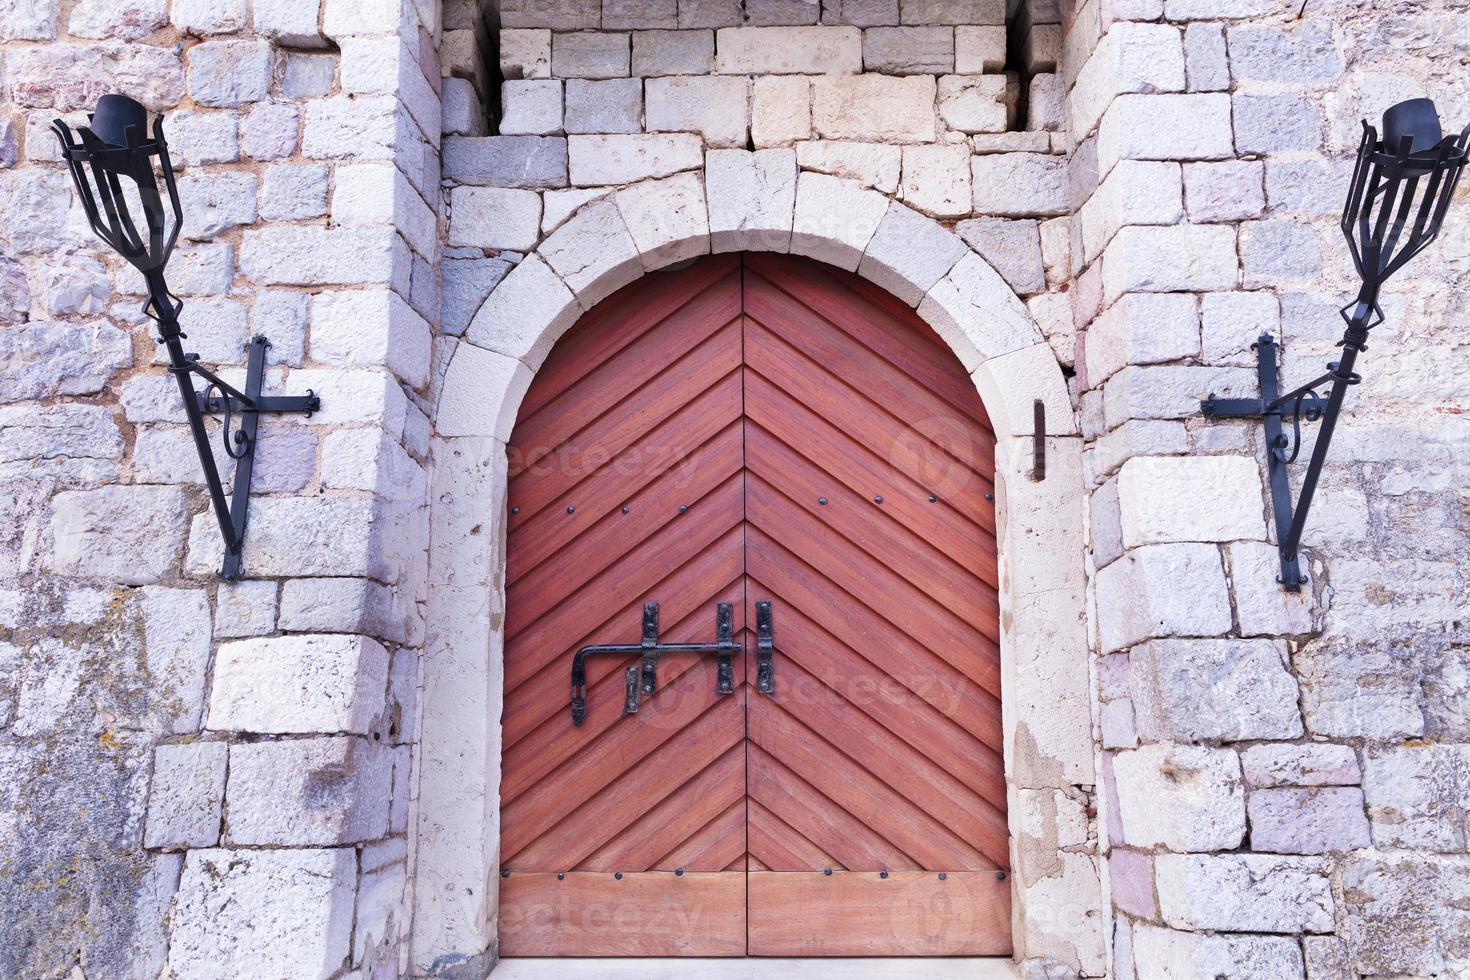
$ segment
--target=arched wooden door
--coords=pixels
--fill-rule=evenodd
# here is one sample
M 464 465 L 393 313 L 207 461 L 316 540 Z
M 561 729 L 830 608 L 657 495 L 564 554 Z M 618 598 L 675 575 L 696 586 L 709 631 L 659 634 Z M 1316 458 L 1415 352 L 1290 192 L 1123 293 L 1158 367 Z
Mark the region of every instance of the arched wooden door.
M 794 256 L 720 255 L 638 281 L 598 306 L 558 343 L 526 396 L 511 444 L 501 808 L 500 954 L 505 955 L 934 955 L 1010 953 L 1006 802 L 1002 761 L 992 431 L 971 382 L 950 351 L 908 308 L 857 277 Z M 585 719 L 573 721 L 573 655 L 592 644 L 640 647 L 585 656 Z M 707 652 L 642 649 L 648 602 L 657 602 L 657 642 L 715 645 Z M 720 604 L 728 603 L 729 643 L 718 647 Z M 770 650 L 768 692 L 758 678 L 761 647 Z

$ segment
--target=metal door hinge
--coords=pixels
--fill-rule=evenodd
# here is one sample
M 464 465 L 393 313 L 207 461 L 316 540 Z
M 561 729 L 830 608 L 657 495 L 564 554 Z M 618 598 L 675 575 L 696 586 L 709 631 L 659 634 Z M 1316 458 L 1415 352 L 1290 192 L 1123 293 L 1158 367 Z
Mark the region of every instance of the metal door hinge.
M 761 600 L 756 603 L 757 621 L 757 688 L 762 694 L 774 694 L 773 658 L 774 650 L 774 634 L 772 604 L 770 600 Z

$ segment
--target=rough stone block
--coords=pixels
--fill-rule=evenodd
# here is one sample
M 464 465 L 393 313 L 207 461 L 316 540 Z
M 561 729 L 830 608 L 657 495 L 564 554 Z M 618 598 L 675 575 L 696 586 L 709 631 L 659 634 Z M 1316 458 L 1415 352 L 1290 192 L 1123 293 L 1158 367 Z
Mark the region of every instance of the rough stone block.
M 1230 69 L 1223 30 L 1216 24 L 1192 23 L 1185 29 L 1184 40 L 1188 88 L 1191 92 L 1226 91 L 1230 86 Z
M 967 370 L 973 372 L 985 360 L 1031 349 L 1041 344 L 1042 339 L 1035 325 L 1028 317 L 1026 309 L 1009 290 L 998 273 L 976 254 L 965 251 L 945 277 L 937 281 L 924 297 L 918 308 L 919 313 L 947 343 Z M 990 410 L 994 413 L 999 406 L 992 405 Z
M 1129 547 L 1173 541 L 1265 540 L 1261 475 L 1255 459 L 1240 457 L 1135 458 L 1124 465 L 1119 475 L 1120 508 L 1125 546 Z
M 221 742 L 198 742 L 188 744 L 162 744 L 155 749 L 153 772 L 149 790 L 148 814 L 144 844 L 147 848 L 198 848 L 215 846 L 219 839 L 228 746 Z
M 1334 905 L 1326 862 L 1319 859 L 1282 857 L 1272 854 L 1192 855 L 1160 854 L 1154 862 L 1161 917 L 1174 928 L 1236 932 L 1331 932 L 1334 927 Z
M 848 179 L 890 194 L 897 192 L 901 171 L 902 147 L 877 143 L 820 140 L 799 142 L 796 148 L 798 164 L 803 171 L 814 171 Z
M 721 252 L 749 250 L 785 252 L 789 250 L 795 203 L 797 178 L 796 154 L 793 150 L 772 148 L 753 152 L 737 149 L 709 151 L 706 155 L 705 181 L 709 208 L 709 221 L 712 251 Z
M 394 265 L 394 236 L 374 227 L 341 227 L 269 225 L 246 232 L 240 252 L 240 271 L 258 285 L 332 285 L 385 283 L 390 281 Z
M 541 244 L 539 254 L 573 291 L 583 308 L 590 309 L 594 304 L 640 276 L 643 272 L 638 250 L 617 207 L 611 200 L 592 201 Z M 621 137 L 626 140 L 640 137 Z
M 1228 548 L 1232 578 L 1235 586 L 1237 618 L 1241 634 L 1248 636 L 1291 636 L 1309 633 L 1313 628 L 1312 599 L 1310 591 L 1294 593 L 1284 591 L 1276 581 L 1280 574 L 1279 552 L 1275 546 L 1262 542 L 1234 542 Z
M 701 175 L 686 172 L 667 179 L 643 182 L 618 191 L 614 200 L 639 254 L 644 269 L 650 271 L 710 252 L 710 237 L 705 190 Z
M 493 136 L 482 138 L 449 137 L 444 142 L 443 172 L 445 178 L 467 184 L 530 188 L 550 188 L 566 186 L 568 178 L 568 143 L 565 137 L 513 136 Z
M 749 137 L 749 84 L 745 79 L 732 77 L 664 77 L 649 79 L 646 84 L 647 98 L 646 124 L 649 131 L 690 131 L 699 133 L 709 147 L 745 147 Z
M 1198 746 L 1148 745 L 1115 755 L 1113 768 L 1124 843 L 1143 848 L 1162 846 L 1172 850 L 1196 852 L 1238 848 L 1245 834 L 1245 796 L 1241 781 L 1239 759 L 1235 751 Z
M 1364 757 L 1363 788 L 1372 825 L 1373 844 L 1381 848 L 1403 848 L 1457 852 L 1465 850 L 1467 842 L 1466 813 L 1470 808 L 1470 748 L 1464 745 L 1420 743 L 1369 750 Z
M 1323 114 L 1312 101 L 1296 92 L 1264 95 L 1237 94 L 1232 101 L 1236 149 L 1243 154 L 1270 154 L 1283 152 L 1314 150 L 1322 145 Z
M 392 770 L 391 756 L 387 748 L 353 736 L 235 744 L 230 749 L 226 816 L 227 842 L 234 845 L 329 845 L 354 843 L 379 838 L 387 832 Z
M 973 24 L 996 25 L 1005 23 L 1006 3 L 1002 0 L 900 0 L 901 20 L 904 24 Z
M 1423 735 L 1424 729 L 1419 672 L 1411 662 L 1405 660 L 1398 645 L 1340 640 L 1310 644 L 1298 652 L 1294 659 L 1303 690 L 1302 703 L 1310 732 L 1319 736 L 1396 740 Z
M 700 168 L 703 164 L 702 141 L 694 134 L 676 133 L 669 134 L 590 135 L 569 137 L 569 154 L 571 181 L 576 186 L 596 186 L 631 183 L 646 179 L 670 176 L 680 171 Z
M 1229 29 L 1230 66 L 1237 81 L 1276 83 L 1302 88 L 1330 85 L 1342 75 L 1344 62 L 1334 40 L 1331 25 L 1322 21 L 1300 20 L 1289 29 L 1265 24 L 1232 25 Z
M 505 278 L 504 288 L 492 291 L 473 318 L 466 335 L 471 343 L 518 360 L 533 368 L 540 365 L 556 340 L 582 314 L 582 308 L 564 283 L 540 257 L 533 255 L 521 261 Z M 625 249 L 620 239 L 618 245 L 620 252 Z
M 327 207 L 328 173 L 324 165 L 296 165 L 284 164 L 268 168 L 260 185 L 259 215 L 270 220 L 296 220 L 313 218 L 325 214 Z
M 710 28 L 739 26 L 743 21 L 743 0 L 679 0 L 678 23 L 679 28 Z
M 216 599 L 215 634 L 216 638 L 233 638 L 265 635 L 274 631 L 276 608 L 276 583 L 272 581 L 241 581 L 220 584 Z
M 645 30 L 657 28 L 674 28 L 677 24 L 677 0 L 603 0 L 601 26 L 603 30 Z
M 132 586 L 158 582 L 173 566 L 179 555 L 186 516 L 184 500 L 180 488 L 159 486 L 112 486 L 89 490 L 64 491 L 53 497 L 51 527 L 52 544 L 48 567 L 57 573 L 81 577 L 101 577 Z
M 1310 787 L 1358 785 L 1361 781 L 1361 773 L 1356 754 L 1350 746 L 1326 743 L 1264 745 L 1249 746 L 1242 754 L 1242 765 L 1247 784 L 1255 788 L 1290 786 Z
M 1191 220 L 1195 222 L 1213 222 L 1236 221 L 1259 217 L 1264 207 L 1264 195 L 1262 185 L 1263 167 L 1260 161 L 1225 161 L 1210 163 L 1192 163 L 1184 166 L 1185 198 Z
M 257 215 L 256 177 L 249 173 L 217 173 L 186 176 L 178 179 L 177 186 L 184 217 L 180 227 L 181 238 L 189 239 L 210 239 L 236 226 L 255 223 Z
M 1231 97 L 1223 93 L 1201 94 L 1122 95 L 1114 100 L 1103 115 L 1098 132 L 1098 175 L 1105 176 L 1119 159 L 1168 160 L 1209 160 L 1231 158 L 1235 151 L 1231 121 Z
M 1062 76 L 1046 73 L 1033 76 L 1028 86 L 1027 130 L 1058 132 L 1064 129 L 1066 124 L 1065 109 L 1065 86 Z
M 563 128 L 563 94 L 561 81 L 552 79 L 508 80 L 501 85 L 501 116 L 499 130 L 503 135 L 548 135 L 561 132 Z M 446 104 L 452 83 L 461 80 L 447 78 L 445 82 Z M 583 84 L 574 81 L 569 83 L 569 87 Z
M 947 127 L 965 133 L 1003 133 L 1015 121 L 1018 107 L 1019 87 L 1013 75 L 984 75 L 980 76 L 946 75 L 938 80 L 937 90 L 939 115 Z
M 239 159 L 238 120 L 226 113 L 181 111 L 173 114 L 166 126 L 171 160 L 184 165 L 194 165 L 233 162 Z
M 1098 256 L 1121 228 L 1131 225 L 1173 225 L 1183 216 L 1181 169 L 1178 163 L 1124 160 L 1119 162 L 1078 212 L 1077 219 L 1080 223 L 1084 261 L 1090 262 Z
M 510 28 L 545 28 L 568 31 L 598 29 L 601 25 L 602 7 L 601 0 L 503 0 L 499 7 L 502 26 Z
M 439 329 L 444 333 L 454 336 L 462 335 L 487 297 L 513 267 L 507 260 L 494 258 L 446 258 L 441 261 L 441 304 Z
M 207 725 L 214 730 L 269 733 L 368 732 L 382 711 L 387 672 L 387 651 L 368 637 L 322 634 L 243 640 L 221 645 L 217 654 Z
M 1069 99 L 1074 131 L 1080 139 L 1091 132 L 1118 96 L 1133 93 L 1181 92 L 1186 87 L 1185 60 L 1180 35 L 1176 28 L 1167 25 L 1121 22 L 1114 24 L 1085 61 L 1079 56 L 1076 63 L 1081 65 Z
M 972 184 L 974 196 L 974 210 L 981 214 L 1010 217 L 1047 216 L 1068 213 L 1065 157 L 1030 153 L 978 155 L 972 158 Z
M 176 0 L 172 5 L 171 17 L 173 25 L 182 33 L 197 36 L 234 33 L 243 29 L 247 24 L 246 0 L 224 0 L 220 3 L 207 0 Z
M 1202 544 L 1175 544 L 1141 547 L 1133 550 L 1097 573 L 1097 619 L 1102 653 L 1111 653 L 1147 639 L 1172 636 L 1219 636 L 1230 630 L 1232 623 L 1228 589 L 1217 547 Z
M 527 251 L 534 248 L 540 236 L 541 197 L 534 191 L 488 187 L 455 187 L 450 194 L 450 218 L 447 243 L 454 246 L 471 246 L 494 250 Z
M 538 29 L 517 29 L 506 27 L 499 32 L 499 63 L 502 76 L 508 80 L 547 78 L 551 76 L 552 35 L 550 30 Z
M 924 142 L 933 141 L 936 136 L 934 109 L 936 92 L 936 81 L 930 76 L 894 77 L 880 75 L 828 76 L 814 78 L 812 113 L 814 130 L 821 138 Z
M 190 95 L 199 105 L 228 108 L 259 101 L 266 97 L 271 79 L 272 54 L 270 46 L 262 41 L 206 41 L 188 49 L 186 79 Z
M 810 81 L 804 77 L 784 76 L 755 78 L 753 85 L 751 131 L 752 142 L 758 148 L 786 145 L 809 138 L 811 134 Z
M 900 197 L 907 205 L 932 216 L 943 218 L 959 217 L 970 213 L 972 205 L 970 153 L 966 145 L 936 144 L 904 147 L 902 152 L 903 172 Z
M 864 189 L 860 183 L 818 173 L 802 172 L 798 177 L 796 206 L 791 247 L 792 253 L 805 255 L 851 271 L 857 268 L 874 233 L 888 211 L 889 202 L 883 195 Z
M 1361 975 L 1430 976 L 1450 974 L 1463 959 L 1466 930 L 1463 907 L 1466 884 L 1464 857 L 1437 858 L 1426 855 L 1400 854 L 1395 855 L 1369 854 L 1345 859 L 1341 873 L 1344 924 L 1342 930 L 1351 972 Z
M 1352 171 L 1352 160 L 1273 160 L 1266 162 L 1265 185 L 1266 199 L 1272 211 L 1284 210 L 1336 216 L 1340 214 L 1343 204 L 1342 188 L 1347 187 Z
M 296 105 L 281 103 L 266 102 L 256 104 L 246 115 L 240 126 L 240 148 L 245 155 L 253 159 L 263 161 L 279 159 L 289 156 L 297 148 L 300 125 L 300 113 Z M 244 175 L 214 175 L 219 177 Z M 194 178 L 202 181 L 208 177 Z M 186 210 L 186 222 L 190 213 Z
M 1119 229 L 1104 252 L 1103 275 L 1105 301 L 1110 303 L 1126 293 L 1225 290 L 1235 287 L 1238 277 L 1235 230 L 1231 227 L 1178 225 L 1167 227 L 1130 226 Z
M 865 71 L 897 75 L 912 74 L 939 74 L 955 70 L 955 42 L 953 29 L 946 27 L 878 27 L 863 32 L 863 66 Z
M 174 974 L 213 980 L 231 980 L 244 962 L 263 975 L 324 978 L 339 970 L 350 951 L 353 897 L 356 889 L 356 856 L 352 848 L 318 850 L 259 850 L 205 849 L 189 851 L 174 906 L 167 964 Z M 302 909 L 317 909 L 321 914 L 303 915 Z
M 964 74 L 975 74 L 1004 71 L 1006 56 L 1006 29 L 1003 25 L 955 26 L 955 71 Z
M 1267 640 L 1204 639 L 1154 640 L 1133 649 L 1130 656 L 1136 724 L 1141 739 L 1186 742 L 1206 740 L 1230 741 L 1296 737 L 1304 733 L 1297 705 L 1298 687 L 1288 669 L 1284 642 Z
M 648 30 L 632 34 L 632 75 L 644 77 L 668 75 L 704 75 L 712 72 L 714 57 L 714 33 L 708 30 Z
M 552 40 L 552 74 L 559 78 L 589 78 L 598 79 L 628 76 L 630 67 L 630 39 L 627 33 L 578 32 L 554 34 Z
M 1210 393 L 1225 397 L 1255 397 L 1259 390 L 1255 371 L 1243 368 L 1213 368 L 1177 365 L 1153 366 L 1130 366 L 1111 377 L 1104 386 L 1104 414 L 1107 427 L 1116 427 L 1131 419 L 1189 419 L 1198 416 L 1201 403 Z M 1233 451 L 1239 453 L 1245 446 L 1236 444 Z M 1197 446 L 1201 437 L 1196 433 Z
M 820 11 L 818 0 L 745 0 L 744 5 L 746 23 L 755 26 L 804 25 L 817 23 Z
M 718 30 L 716 37 L 715 71 L 721 74 L 750 75 L 808 74 L 856 74 L 862 70 L 862 38 L 859 29 L 848 27 L 741 27 Z
M 1316 854 L 1350 851 L 1370 846 L 1369 823 L 1365 815 L 1363 791 L 1355 787 L 1254 789 L 1248 794 L 1247 809 L 1251 827 L 1251 841 L 1253 849 L 1286 854 Z
M 642 130 L 643 104 L 643 80 L 635 78 L 619 78 L 603 80 L 571 80 L 567 81 L 565 127 L 568 133 L 636 133 Z
M 1096 387 L 1129 365 L 1142 365 L 1167 362 L 1197 356 L 1200 351 L 1200 320 L 1193 296 L 1179 293 L 1130 293 L 1122 297 L 1093 321 L 1088 331 L 1085 356 L 1089 384 Z
M 978 218 L 960 222 L 954 230 L 1006 280 L 1007 284 L 1020 296 L 1030 296 L 1044 291 L 1046 284 L 1038 222 L 1030 220 L 1010 220 L 994 218 Z
M 1136 976 L 1140 978 L 1170 978 L 1177 976 L 1223 978 L 1231 980 L 1303 980 L 1303 959 L 1298 940 L 1292 937 L 1222 934 L 1218 935 L 1175 931 L 1138 922 L 1133 928 L 1133 954 Z
M 1316 280 L 1322 272 L 1321 237 L 1314 227 L 1288 220 L 1267 220 L 1243 223 L 1240 234 L 1240 253 L 1244 284 L 1249 287 L 1286 286 L 1309 283 Z

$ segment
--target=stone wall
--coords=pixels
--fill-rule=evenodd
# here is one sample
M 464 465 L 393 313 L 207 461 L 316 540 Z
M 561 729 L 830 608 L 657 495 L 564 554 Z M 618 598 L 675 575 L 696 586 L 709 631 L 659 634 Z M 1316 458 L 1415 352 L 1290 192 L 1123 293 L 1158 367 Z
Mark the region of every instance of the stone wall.
M 436 59 L 437 5 L 349 0 L 6 0 L 0 6 L 0 538 L 0 977 L 238 976 L 245 969 L 272 976 L 395 975 L 405 954 L 408 816 L 424 582 L 430 325 L 437 317 L 439 70 Z M 270 337 L 268 392 L 321 394 L 324 409 L 312 418 L 271 418 L 262 426 L 243 582 L 217 583 L 221 546 L 175 387 L 142 310 L 141 279 L 92 237 L 46 126 L 58 114 L 76 125 L 101 93 L 116 89 L 164 114 L 186 218 L 169 283 L 182 297 L 190 348 L 239 384 L 247 336 Z
M 859 269 L 933 321 L 979 378 L 1009 379 L 982 392 L 1008 435 L 1006 398 L 1045 392 L 1057 465 L 1039 491 L 1008 498 L 1007 609 L 1042 625 L 1014 641 L 1039 658 L 1006 678 L 1020 953 L 1029 976 L 1332 978 L 1470 974 L 1470 711 L 1470 492 L 1467 351 L 1470 207 L 1463 189 L 1444 236 L 1392 283 L 1308 528 L 1310 585 L 1297 597 L 1278 590 L 1260 433 L 1246 422 L 1203 423 L 1200 397 L 1254 394 L 1251 342 L 1264 330 L 1284 341 L 1287 380 L 1316 376 L 1333 351 L 1354 277 L 1336 223 L 1360 119 L 1408 96 L 1432 95 L 1449 123 L 1470 122 L 1470 11 L 1461 0 L 1027 0 L 1007 13 L 996 0 L 504 0 L 499 8 L 418 0 L 0 0 L 0 813 L 0 977 L 236 976 L 243 961 L 288 977 L 479 975 L 493 963 L 497 648 L 505 440 L 530 374 L 578 312 L 637 275 L 708 249 L 786 248 Z M 141 309 L 140 280 L 91 237 L 45 127 L 111 89 L 165 113 L 188 220 L 171 273 L 194 349 L 237 379 L 248 335 L 272 339 L 269 391 L 321 394 L 322 413 L 264 423 L 242 583 L 218 584 L 219 545 L 179 405 Z M 1086 527 L 1086 565 L 1052 559 Z M 1078 677 L 1039 655 L 1076 647 Z

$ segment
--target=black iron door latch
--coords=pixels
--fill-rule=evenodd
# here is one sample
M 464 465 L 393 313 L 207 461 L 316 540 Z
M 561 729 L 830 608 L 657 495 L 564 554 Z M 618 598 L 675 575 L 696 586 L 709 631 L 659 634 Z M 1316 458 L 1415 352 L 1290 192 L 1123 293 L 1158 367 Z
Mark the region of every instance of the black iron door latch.
M 641 643 L 635 644 L 585 645 L 574 654 L 571 670 L 572 699 L 571 710 L 574 725 L 580 727 L 585 720 L 587 701 L 586 659 L 592 656 L 607 655 L 624 657 L 637 654 L 640 663 L 625 670 L 624 714 L 637 714 L 642 696 L 655 694 L 657 687 L 657 663 L 663 653 L 687 653 L 710 654 L 717 656 L 716 694 L 727 695 L 734 691 L 733 657 L 744 648 L 734 637 L 732 603 L 718 603 L 716 614 L 716 643 L 659 643 L 659 603 L 651 601 L 644 606 Z M 772 657 L 774 649 L 770 600 L 762 600 L 757 603 L 758 690 L 768 694 L 774 691 Z

